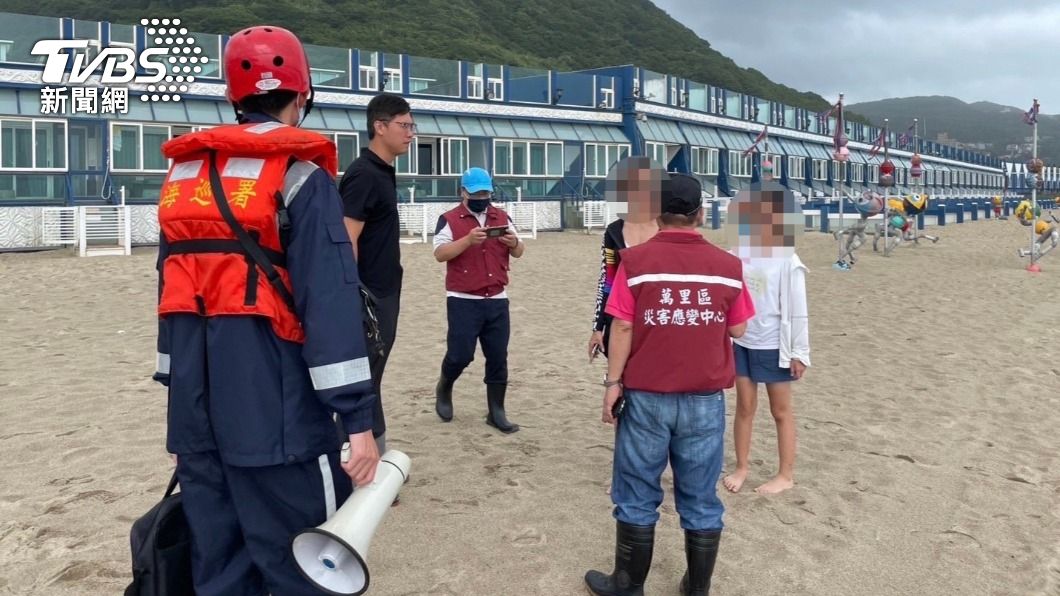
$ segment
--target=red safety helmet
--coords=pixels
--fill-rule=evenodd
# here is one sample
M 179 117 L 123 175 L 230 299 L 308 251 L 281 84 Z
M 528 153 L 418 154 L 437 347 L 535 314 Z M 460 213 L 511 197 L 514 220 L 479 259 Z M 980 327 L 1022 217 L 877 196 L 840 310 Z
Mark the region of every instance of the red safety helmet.
M 300 40 L 289 30 L 274 26 L 260 25 L 244 29 L 232 35 L 225 47 L 223 60 L 227 83 L 227 99 L 235 105 L 247 97 L 279 90 L 286 90 L 301 93 L 310 93 L 310 102 L 312 89 L 308 59 Z

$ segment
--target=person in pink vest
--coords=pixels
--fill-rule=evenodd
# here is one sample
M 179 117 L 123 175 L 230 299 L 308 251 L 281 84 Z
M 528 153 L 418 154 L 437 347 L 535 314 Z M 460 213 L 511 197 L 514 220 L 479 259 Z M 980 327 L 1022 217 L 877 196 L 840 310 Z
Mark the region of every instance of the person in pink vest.
M 455 381 L 474 358 L 476 342 L 481 342 L 485 360 L 485 376 L 488 411 L 486 423 L 506 433 L 518 432 L 519 426 L 508 421 L 505 411 L 505 399 L 508 379 L 507 356 L 510 333 L 509 300 L 506 292 L 510 257 L 521 257 L 526 247 L 517 235 L 511 218 L 502 210 L 492 206 L 493 183 L 489 173 L 481 168 L 471 168 L 463 173 L 461 181 L 461 204 L 439 217 L 434 238 L 434 254 L 437 261 L 446 263 L 447 316 L 448 320 L 447 351 L 442 362 L 440 377 L 436 385 L 436 412 L 443 421 L 450 422 L 453 416 L 452 392 Z
M 643 244 L 623 250 L 606 309 L 613 316 L 602 416 L 604 423 L 617 424 L 611 494 L 617 526 L 614 571 L 609 575 L 593 569 L 584 575 L 588 591 L 599 596 L 640 596 L 651 565 L 658 509 L 665 495 L 659 479 L 668 462 L 673 469 L 675 504 L 685 536 L 687 570 L 679 585 L 682 595 L 708 595 L 722 529 L 724 507 L 715 490 L 722 469 L 725 420 L 724 389 L 734 386 L 735 376 L 732 338 L 742 336 L 755 308 L 743 279 L 741 260 L 706 241 L 696 228 L 703 220 L 701 184 L 695 177 L 670 172 L 663 182 L 658 234 Z

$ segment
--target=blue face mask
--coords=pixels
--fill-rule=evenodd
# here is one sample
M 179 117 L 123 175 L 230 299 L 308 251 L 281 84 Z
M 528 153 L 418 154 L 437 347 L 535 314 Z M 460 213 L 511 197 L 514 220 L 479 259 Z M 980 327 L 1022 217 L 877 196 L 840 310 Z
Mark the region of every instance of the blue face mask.
M 467 204 L 468 208 L 472 211 L 476 213 L 481 213 L 486 210 L 490 203 L 490 199 L 477 199 L 469 198 Z

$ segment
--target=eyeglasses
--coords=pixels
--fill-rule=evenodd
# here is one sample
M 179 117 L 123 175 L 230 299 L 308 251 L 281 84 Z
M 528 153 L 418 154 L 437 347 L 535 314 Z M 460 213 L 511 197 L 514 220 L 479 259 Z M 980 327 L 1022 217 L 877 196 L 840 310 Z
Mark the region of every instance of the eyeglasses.
M 401 122 L 390 120 L 383 120 L 383 122 L 395 124 L 401 126 L 403 130 L 411 132 L 415 134 L 417 131 L 417 125 L 412 122 Z

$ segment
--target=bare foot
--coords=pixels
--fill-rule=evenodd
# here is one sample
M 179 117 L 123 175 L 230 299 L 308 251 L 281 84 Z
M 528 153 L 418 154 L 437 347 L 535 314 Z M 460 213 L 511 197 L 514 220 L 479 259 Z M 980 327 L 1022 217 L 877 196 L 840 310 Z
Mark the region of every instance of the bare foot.
M 794 485 L 793 480 L 779 476 L 777 476 L 755 489 L 755 492 L 759 494 L 776 494 L 793 487 Z
M 731 492 L 739 492 L 746 479 L 748 473 L 748 469 L 738 469 L 733 473 L 726 476 L 723 480 L 723 486 Z

